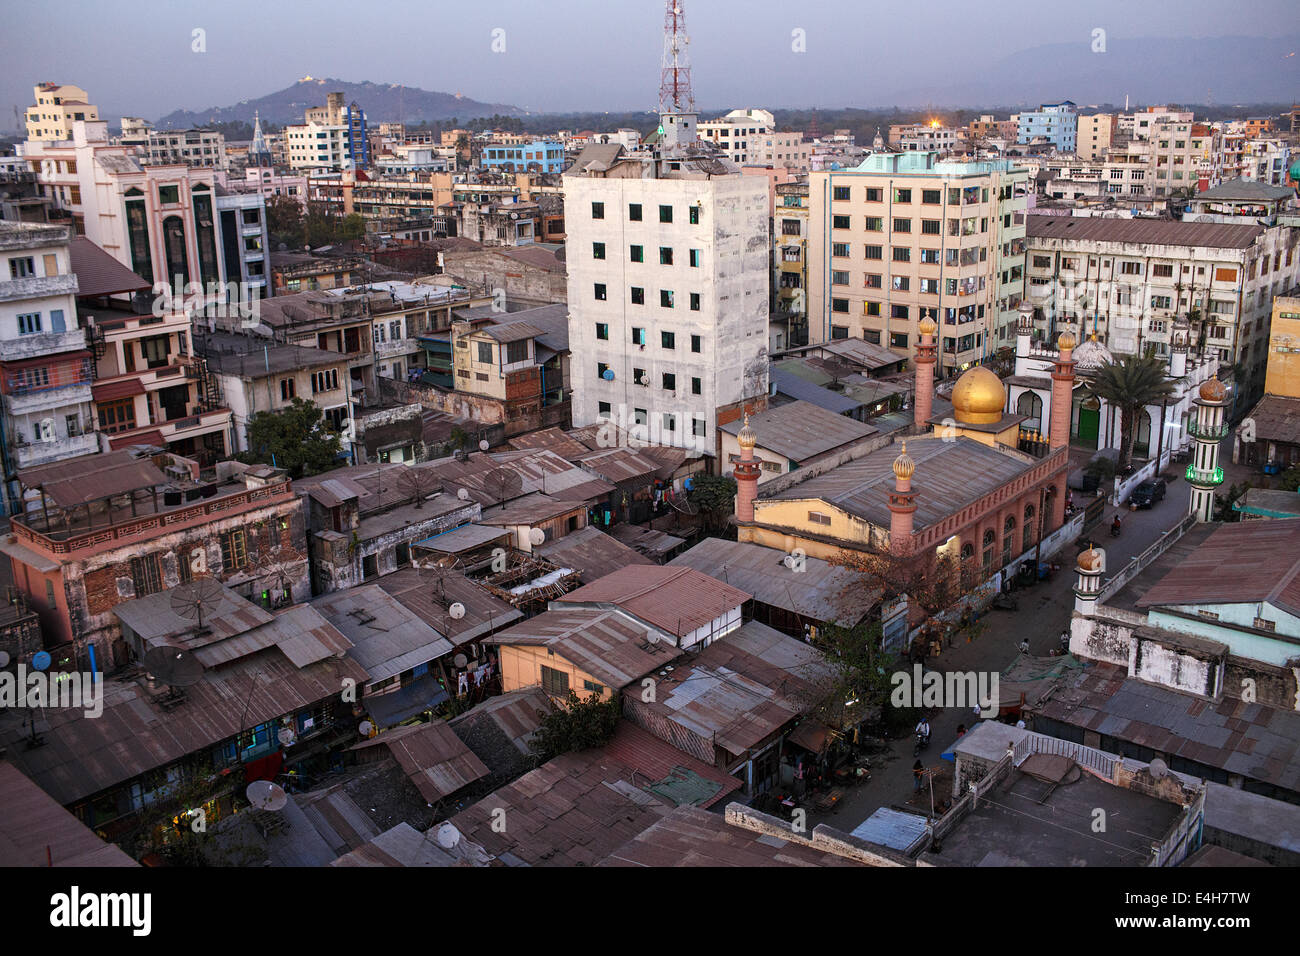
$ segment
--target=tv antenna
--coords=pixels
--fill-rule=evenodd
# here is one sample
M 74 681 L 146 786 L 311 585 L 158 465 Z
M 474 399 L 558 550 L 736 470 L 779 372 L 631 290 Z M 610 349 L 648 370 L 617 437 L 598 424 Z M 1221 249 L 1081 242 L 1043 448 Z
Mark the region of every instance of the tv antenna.
M 488 472 L 483 479 L 483 487 L 490 497 L 496 499 L 504 510 L 506 501 L 518 496 L 522 490 L 522 479 L 518 472 L 504 467 L 499 467 Z
M 207 634 L 211 630 L 204 625 L 204 613 L 211 614 L 223 600 L 223 587 L 212 577 L 203 577 L 177 587 L 171 592 L 170 601 L 171 609 L 177 616 L 187 620 L 196 622 L 195 635 Z

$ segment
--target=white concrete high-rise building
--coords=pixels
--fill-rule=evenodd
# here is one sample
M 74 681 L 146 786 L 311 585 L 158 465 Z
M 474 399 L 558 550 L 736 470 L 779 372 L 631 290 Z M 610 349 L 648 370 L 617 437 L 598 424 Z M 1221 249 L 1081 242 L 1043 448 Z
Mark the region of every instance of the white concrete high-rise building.
M 694 140 L 691 114 L 665 114 L 660 146 L 652 153 L 629 155 L 615 144 L 588 146 L 564 177 L 573 422 L 578 427 L 606 418 L 624 426 L 644 425 L 653 441 L 717 453 L 719 426 L 742 416 L 744 402 L 765 397 L 767 390 L 768 207 L 767 184 L 762 178 L 742 176 L 738 168 Z

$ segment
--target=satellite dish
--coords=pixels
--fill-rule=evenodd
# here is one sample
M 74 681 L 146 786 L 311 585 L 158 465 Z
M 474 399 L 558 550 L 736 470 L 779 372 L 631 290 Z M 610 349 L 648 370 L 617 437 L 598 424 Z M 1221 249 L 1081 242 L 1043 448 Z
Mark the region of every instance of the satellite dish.
M 1149 764 L 1149 769 L 1152 776 L 1157 779 L 1163 778 L 1168 772 L 1168 767 L 1166 763 L 1163 759 L 1157 757 L 1151 760 Z
M 268 811 L 277 811 L 283 809 L 287 803 L 287 796 L 283 788 L 273 782 L 265 780 L 256 780 L 249 783 L 245 792 L 251 806 L 256 809 Z
M 782 563 L 786 568 L 791 569 L 794 567 L 794 561 L 793 556 L 787 555 L 782 559 Z
M 0 650 L 0 668 L 7 667 L 11 659 L 10 655 L 8 652 Z
M 436 835 L 436 839 L 439 845 L 445 849 L 453 849 L 460 843 L 462 836 L 458 829 L 450 822 L 444 822 L 438 829 Z
M 288 727 L 284 727 L 279 730 L 277 737 L 279 742 L 282 746 L 288 747 L 296 741 L 296 735 L 292 729 Z
M 451 618 L 455 620 L 460 620 L 465 616 L 466 610 L 465 605 L 459 602 L 455 602 L 450 605 L 448 612 Z
M 358 730 L 361 735 L 368 738 L 374 730 L 374 724 L 369 720 L 364 720 L 358 725 Z
M 539 528 L 531 528 L 529 532 L 529 540 L 532 545 L 539 546 L 545 542 L 545 534 L 543 530 Z
M 199 632 L 204 632 L 204 613 L 211 614 L 222 601 L 222 587 L 214 578 L 203 577 L 177 587 L 171 593 L 170 602 L 172 611 L 183 619 L 195 621 Z
M 468 663 L 468 657 L 463 653 L 457 653 L 453 659 L 454 666 L 459 669 L 464 669 Z
M 613 381 L 615 377 L 613 370 L 607 368 L 602 374 L 603 379 L 607 381 Z
M 189 686 L 198 682 L 202 677 L 204 668 L 197 658 L 184 649 L 174 646 L 164 645 L 152 648 L 145 653 L 143 662 L 146 670 L 161 682 L 176 687 Z
M 32 665 L 35 670 L 40 671 L 44 671 L 48 669 L 52 663 L 52 659 L 49 653 L 45 651 L 37 651 L 32 658 Z
M 478 446 L 481 452 L 486 452 L 490 446 L 488 441 L 485 439 L 479 441 Z
M 462 487 L 457 490 L 457 495 L 460 500 L 468 500 L 470 497 L 470 495 L 467 488 Z

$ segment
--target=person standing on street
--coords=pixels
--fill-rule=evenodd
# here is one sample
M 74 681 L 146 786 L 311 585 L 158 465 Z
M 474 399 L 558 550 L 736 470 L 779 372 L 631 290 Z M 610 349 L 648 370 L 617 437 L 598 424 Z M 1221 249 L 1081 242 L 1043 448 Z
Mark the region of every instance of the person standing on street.
M 924 766 L 919 759 L 915 761 L 912 772 L 914 776 L 914 791 L 921 791 L 924 773 Z

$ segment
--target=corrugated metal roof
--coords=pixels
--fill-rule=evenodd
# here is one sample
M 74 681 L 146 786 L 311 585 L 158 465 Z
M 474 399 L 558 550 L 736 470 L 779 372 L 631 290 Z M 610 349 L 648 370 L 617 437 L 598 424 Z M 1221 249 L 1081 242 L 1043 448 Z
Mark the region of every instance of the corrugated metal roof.
M 471 523 L 414 542 L 414 546 L 446 554 L 457 554 L 508 539 L 509 533 L 499 528 Z
M 1096 217 L 1046 216 L 1029 215 L 1026 236 L 1031 239 L 1052 239 L 1148 245 L 1167 245 L 1197 247 L 1245 249 L 1250 247 L 1266 230 L 1258 225 L 1211 223 L 1130 218 L 1119 219 Z
M 1164 754 L 1183 758 L 1294 792 L 1300 790 L 1300 753 L 1295 742 L 1300 739 L 1300 713 L 1226 697 L 1216 703 L 1127 677 L 1126 669 L 1105 663 L 1068 673 L 1053 694 L 1046 696 L 1035 712 L 1047 718 L 1143 746 Z
M 136 862 L 115 845 L 106 842 L 8 762 L 0 762 L 0 804 L 5 810 L 0 816 L 0 862 L 7 867 L 43 867 L 47 866 L 102 867 L 135 866 Z
M 455 648 L 440 632 L 413 613 L 377 584 L 359 586 L 321 596 L 313 600 L 312 606 L 353 643 L 347 655 L 365 669 L 371 682 L 387 679 L 451 653 Z
M 743 605 L 752 595 L 692 568 L 651 565 L 630 565 L 612 572 L 566 595 L 552 606 L 573 606 L 591 603 L 613 604 L 669 634 L 683 636 Z
M 880 807 L 870 817 L 851 831 L 851 835 L 874 844 L 890 847 L 905 853 L 910 853 L 927 834 L 927 818 L 919 814 L 902 812 L 888 807 Z
M 126 449 L 68 459 L 19 471 L 18 479 L 26 488 L 41 488 L 51 503 L 67 508 L 137 490 L 154 487 L 165 483 L 166 478 L 150 459 L 138 457 Z
M 797 400 L 784 405 L 774 406 L 750 416 L 750 425 L 756 436 L 759 447 L 770 450 L 797 463 L 809 460 L 845 445 L 856 442 L 878 432 L 876 428 L 846 416 L 832 412 L 809 402 Z M 738 434 L 744 423 L 738 420 L 719 426 L 722 430 L 732 435 Z
M 449 571 L 428 572 L 411 566 L 379 578 L 375 583 L 420 620 L 432 627 L 454 645 L 459 646 L 493 630 L 502 628 L 523 617 L 522 612 L 501 600 L 459 572 Z M 447 611 L 451 603 L 461 603 L 467 610 L 460 620 L 451 619 Z
M 1300 615 L 1300 520 L 1282 519 L 1225 523 L 1136 600 L 1137 606 L 1228 604 L 1269 602 L 1295 615 Z
M 482 643 L 499 645 L 544 646 L 609 687 L 620 689 L 643 677 L 679 656 L 682 652 L 667 640 L 617 610 L 564 607 L 555 607 L 553 602 L 553 609 L 484 639 Z
M 699 652 L 674 663 L 674 670 L 658 679 L 657 700 L 639 705 L 672 721 L 737 756 L 764 742 L 786 725 L 817 707 L 832 673 L 816 648 L 752 621 Z
M 270 648 L 219 667 L 207 669 L 199 682 L 183 689 L 181 701 L 165 708 L 157 701 L 167 688 L 147 683 L 142 675 L 103 678 L 103 714 L 93 719 L 76 708 L 46 708 L 36 724 L 46 743 L 30 751 L 21 744 L 30 732 L 21 713 L 12 709 L 0 711 L 0 744 L 8 746 L 8 758 L 60 804 L 71 804 L 234 737 L 240 731 L 337 697 L 345 677 L 363 684 L 367 677 L 359 665 L 345 658 L 333 658 L 299 669 L 277 648 Z
M 78 297 L 94 297 L 149 290 L 150 284 L 119 262 L 110 254 L 82 235 L 71 239 L 69 246 L 71 270 L 77 275 Z
M 1265 395 L 1249 413 L 1247 417 L 1255 422 L 1255 436 L 1257 441 L 1270 441 L 1296 445 L 1300 445 L 1300 398 L 1295 398 L 1271 395 Z
M 612 852 L 597 865 L 607 867 L 737 867 L 752 868 L 782 866 L 799 867 L 842 866 L 848 867 L 865 865 L 853 860 L 729 824 L 723 816 L 692 807 L 680 807 Z
M 536 552 L 558 567 L 567 567 L 578 571 L 584 583 L 589 583 L 610 572 L 631 564 L 653 564 L 651 560 L 602 531 L 597 526 L 590 525 L 535 548 Z
M 555 711 L 555 705 L 541 687 L 533 686 L 487 699 L 466 712 L 452 719 L 449 724 L 461 739 L 472 736 L 474 727 L 482 722 L 489 722 L 496 727 L 520 756 L 530 755 L 532 741 L 545 716 Z
M 436 721 L 396 728 L 350 748 L 355 751 L 383 746 L 391 753 L 408 777 L 428 802 L 435 803 L 489 774 L 488 768 L 456 735 L 445 721 Z
M 814 557 L 803 557 L 798 572 L 785 565 L 785 552 L 750 543 L 707 538 L 669 562 L 670 567 L 692 567 L 752 594 L 755 601 L 822 622 L 852 627 L 868 614 L 880 597 L 880 589 L 868 589 L 859 574 Z
M 770 380 L 776 391 L 793 399 L 810 403 L 826 410 L 839 414 L 853 412 L 863 407 L 862 403 L 807 381 L 781 368 L 779 364 L 774 364 L 770 370 Z
M 1038 461 L 1025 461 L 964 436 L 951 440 L 929 436 L 908 441 L 908 455 L 917 463 L 911 486 L 917 495 L 913 522 L 915 531 L 930 527 L 1037 466 Z M 761 512 L 766 501 L 819 500 L 885 528 L 889 526 L 888 494 L 894 490 L 893 464 L 902 446 L 892 444 L 786 489 L 769 498 L 760 497 L 756 503 L 756 519 L 762 521 Z

